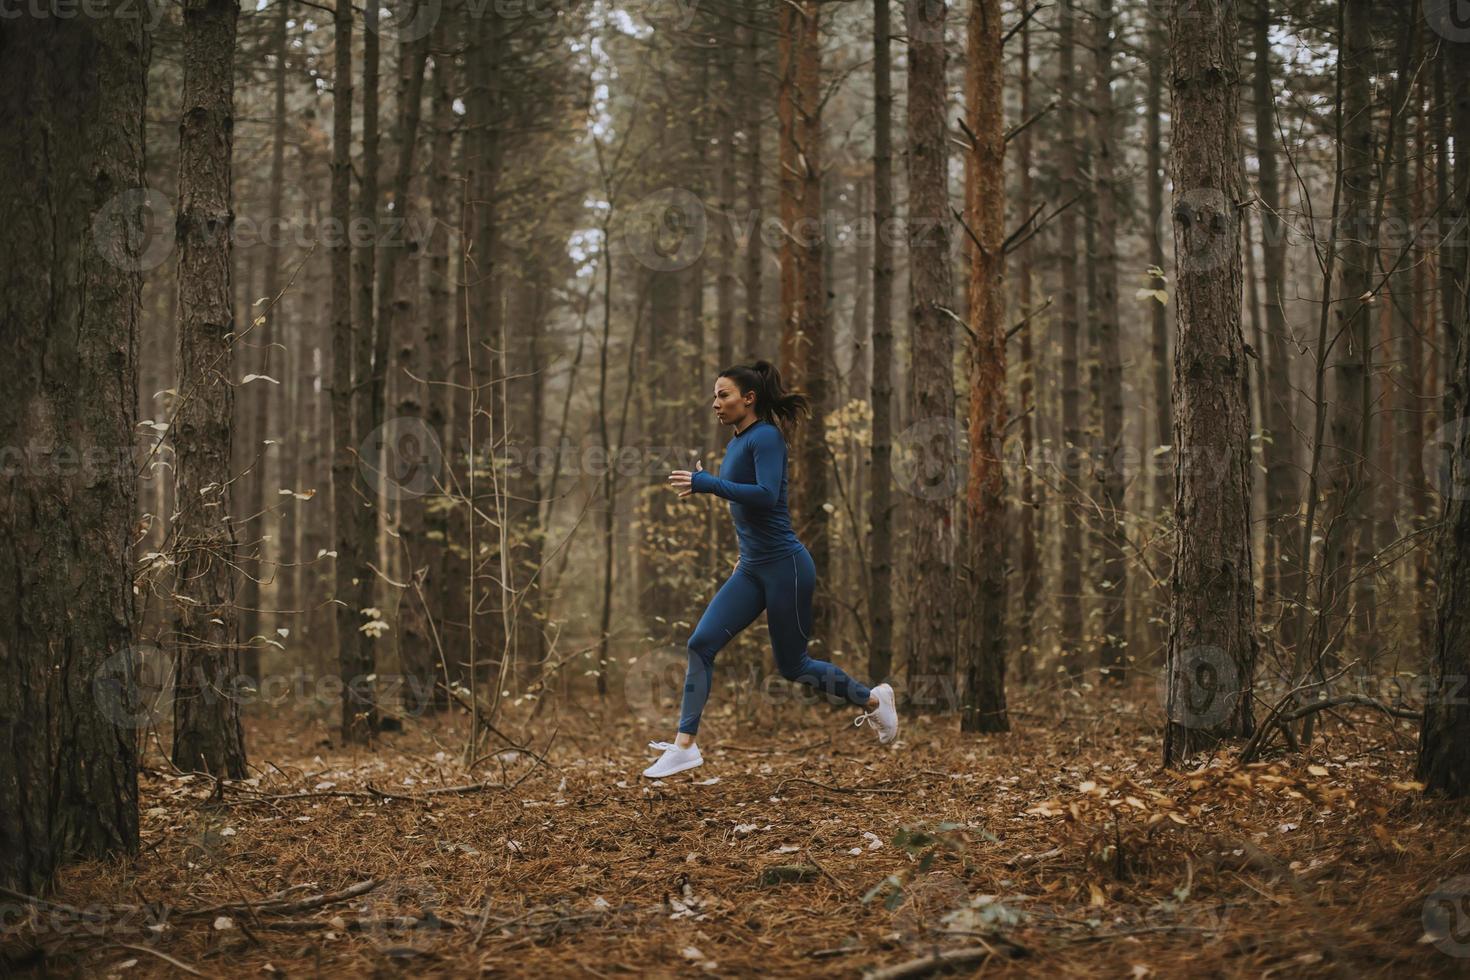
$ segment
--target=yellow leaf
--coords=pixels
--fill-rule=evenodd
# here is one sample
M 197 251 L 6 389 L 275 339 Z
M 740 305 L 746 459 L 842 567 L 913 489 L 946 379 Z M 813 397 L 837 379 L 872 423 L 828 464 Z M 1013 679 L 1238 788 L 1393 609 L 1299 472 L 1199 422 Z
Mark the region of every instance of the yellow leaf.
M 1102 889 L 1095 883 L 1089 883 L 1089 887 L 1091 895 L 1091 905 L 1097 907 L 1105 906 L 1107 902 L 1106 896 Z

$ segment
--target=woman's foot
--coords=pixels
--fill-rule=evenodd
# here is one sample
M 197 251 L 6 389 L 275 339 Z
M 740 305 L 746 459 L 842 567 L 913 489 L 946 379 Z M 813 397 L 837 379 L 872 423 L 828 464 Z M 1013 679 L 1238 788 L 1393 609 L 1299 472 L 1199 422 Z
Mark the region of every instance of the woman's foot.
M 703 765 L 702 755 L 697 745 L 691 743 L 688 748 L 681 748 L 673 743 L 653 741 L 649 743 L 650 748 L 663 750 L 663 755 L 652 765 L 643 771 L 642 776 L 653 778 L 661 778 Z
M 872 689 L 869 703 L 871 710 L 855 718 L 854 726 L 860 726 L 869 720 L 877 731 L 880 744 L 888 744 L 896 740 L 898 729 L 898 719 L 896 710 L 894 693 L 891 685 L 884 683 Z

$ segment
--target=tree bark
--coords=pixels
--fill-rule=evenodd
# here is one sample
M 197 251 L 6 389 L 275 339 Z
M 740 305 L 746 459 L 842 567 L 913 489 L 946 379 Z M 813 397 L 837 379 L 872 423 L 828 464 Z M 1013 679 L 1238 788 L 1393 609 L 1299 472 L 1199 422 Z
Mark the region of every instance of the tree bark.
M 179 403 L 173 426 L 176 510 L 174 542 L 178 550 L 173 645 L 176 652 L 172 762 L 183 771 L 204 771 L 218 777 L 243 778 L 246 774 L 244 743 L 235 683 L 240 671 L 238 610 L 235 602 L 236 532 L 231 513 L 231 425 L 234 411 L 233 346 L 238 332 L 232 311 L 230 277 L 232 211 L 231 158 L 233 123 L 233 66 L 238 6 L 236 0 L 190 0 L 185 9 L 183 102 L 180 135 L 177 240 L 179 252 Z
M 135 851 L 138 841 L 136 745 L 140 721 L 127 716 L 136 706 L 135 608 L 132 582 L 137 463 L 131 451 L 137 414 L 137 360 L 143 269 L 158 264 L 144 248 L 144 112 L 149 40 L 143 20 L 108 2 L 100 15 L 69 18 L 19 17 L 0 25 L 0 161 L 9 183 L 0 200 L 0 350 L 8 370 L 9 397 L 0 402 L 0 437 L 5 444 L 46 447 L 25 465 L 0 469 L 0 538 L 0 586 L 7 597 L 0 614 L 0 883 L 35 894 L 65 861 Z
M 1427 791 L 1457 797 L 1470 796 L 1470 701 L 1465 680 L 1470 676 L 1470 495 L 1463 491 L 1470 483 L 1470 425 L 1460 424 L 1450 429 L 1453 445 L 1443 490 L 1450 490 L 1443 501 L 1444 515 L 1437 541 L 1438 598 L 1431 651 L 1431 685 L 1421 729 L 1417 773 Z M 1470 43 L 1445 39 L 1442 58 L 1447 89 L 1453 99 L 1450 110 L 1457 147 L 1470 128 Z M 1447 406 L 1470 404 L 1470 344 L 1457 343 L 1453 372 L 1446 380 L 1444 399 Z M 1470 186 L 1470 162 L 1457 153 L 1453 171 L 1453 192 L 1448 219 L 1462 229 L 1470 208 L 1466 194 Z M 1452 267 L 1444 270 L 1456 285 L 1470 281 L 1469 250 L 1460 245 L 1451 254 Z M 1465 338 L 1467 310 L 1462 298 L 1453 305 L 1451 337 Z
M 1177 262 L 1178 327 L 1174 364 L 1177 541 L 1171 584 L 1172 619 L 1166 666 L 1168 712 L 1163 749 L 1164 764 L 1169 765 L 1230 736 L 1248 736 L 1253 731 L 1252 684 L 1257 649 L 1250 541 L 1251 464 L 1249 438 L 1248 369 L 1241 327 L 1242 264 L 1239 217 L 1237 18 L 1233 0 L 1204 0 L 1171 8 L 1174 193 L 1173 216 Z
M 868 606 L 870 622 L 869 676 L 876 681 L 888 678 L 892 669 L 893 617 L 892 594 L 893 554 L 892 529 L 893 520 L 891 442 L 893 393 L 892 386 L 893 345 L 892 306 L 894 272 L 893 221 L 891 42 L 890 37 L 890 0 L 874 0 L 874 111 L 873 204 L 874 238 L 873 254 L 871 494 L 868 555 L 870 563 Z
M 972 147 L 966 157 L 966 218 L 976 240 L 970 249 L 969 316 L 973 335 L 970 363 L 969 422 L 970 455 L 968 492 L 970 563 L 975 586 L 967 652 L 961 722 L 963 731 L 1008 731 L 1005 690 L 1005 523 L 1006 339 L 1004 275 L 1005 213 L 1005 144 L 1003 28 L 1000 0 L 975 0 L 968 22 L 966 107 Z
M 909 414 L 918 473 L 908 488 L 912 494 L 912 560 L 906 659 L 910 703 L 945 714 L 958 707 L 950 696 L 958 676 L 960 642 L 954 570 L 960 545 L 954 512 L 958 487 L 959 429 L 955 419 L 953 295 L 947 169 L 945 3 L 909 0 L 906 4 L 909 67 L 907 127 L 909 192 L 908 229 L 911 348 Z
M 1122 684 L 1127 673 L 1127 544 L 1124 502 L 1125 483 L 1123 433 L 1123 385 L 1118 292 L 1118 265 L 1117 242 L 1118 207 L 1114 182 L 1114 145 L 1117 125 L 1112 91 L 1114 10 L 1112 0 L 1099 0 L 1094 37 L 1094 90 L 1097 145 L 1093 160 L 1098 220 L 1095 262 L 1098 289 L 1094 305 L 1100 362 L 1099 371 L 1102 446 L 1097 462 L 1101 467 L 1101 537 L 1103 544 L 1101 579 L 1097 584 L 1102 615 L 1099 657 L 1103 680 Z
M 1079 461 L 1082 449 L 1079 390 L 1078 345 L 1081 319 L 1077 245 L 1077 219 L 1074 207 L 1069 206 L 1061 214 L 1057 258 L 1061 265 L 1060 334 L 1060 375 L 1062 430 L 1061 464 L 1056 476 L 1066 491 L 1060 503 L 1062 519 L 1059 630 L 1063 666 L 1074 684 L 1082 679 L 1083 618 L 1081 610 L 1083 539 L 1077 490 L 1082 468 Z M 1077 128 L 1077 112 L 1071 100 L 1064 99 L 1058 115 L 1058 169 L 1068 198 L 1080 191 L 1080 178 L 1074 134 Z M 1060 83 L 1066 86 L 1075 75 L 1076 19 L 1074 0 L 1059 0 Z
M 373 665 L 363 662 L 364 634 L 360 632 L 359 593 L 360 555 L 369 545 L 360 537 L 358 511 L 365 506 L 357 486 L 358 455 L 354 435 L 354 381 L 365 383 L 367 378 L 354 377 L 351 238 L 348 233 L 351 217 L 351 125 L 353 93 L 351 40 L 353 15 L 350 0 L 338 0 L 335 9 L 334 105 L 331 210 L 333 233 L 329 246 L 332 263 L 331 311 L 332 317 L 332 421 L 334 448 L 332 467 L 335 539 L 335 592 L 338 668 L 344 686 L 340 734 L 345 741 L 361 741 L 376 724 L 371 701 L 361 701 L 357 692 Z
M 1266 345 L 1258 354 L 1264 359 L 1268 385 L 1262 393 L 1263 417 L 1262 421 L 1266 477 L 1266 532 L 1268 536 L 1268 560 L 1264 571 L 1266 595 L 1280 597 L 1277 642 L 1287 650 L 1296 646 L 1295 615 L 1286 598 L 1297 596 L 1306 565 L 1296 546 L 1300 513 L 1300 492 L 1295 474 L 1296 436 L 1293 421 L 1293 390 L 1290 377 L 1290 346 L 1285 312 L 1286 266 L 1286 226 L 1281 214 L 1283 204 L 1277 156 L 1277 133 L 1270 53 L 1271 0 L 1256 0 L 1253 36 L 1255 54 L 1254 75 L 1254 107 L 1258 169 L 1258 195 L 1261 200 L 1263 276 Z

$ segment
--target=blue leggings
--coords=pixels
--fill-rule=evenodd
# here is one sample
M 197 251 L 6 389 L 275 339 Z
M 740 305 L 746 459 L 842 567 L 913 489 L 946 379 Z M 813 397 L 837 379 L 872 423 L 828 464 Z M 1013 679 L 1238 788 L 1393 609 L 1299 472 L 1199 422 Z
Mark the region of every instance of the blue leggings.
M 790 556 L 751 566 L 742 561 L 712 599 L 688 641 L 688 664 L 678 732 L 696 735 L 700 717 L 710 691 L 715 654 L 765 610 L 772 647 L 782 676 L 864 707 L 871 691 L 830 662 L 811 659 L 806 653 L 812 621 L 812 601 L 815 582 L 815 565 L 805 547 Z

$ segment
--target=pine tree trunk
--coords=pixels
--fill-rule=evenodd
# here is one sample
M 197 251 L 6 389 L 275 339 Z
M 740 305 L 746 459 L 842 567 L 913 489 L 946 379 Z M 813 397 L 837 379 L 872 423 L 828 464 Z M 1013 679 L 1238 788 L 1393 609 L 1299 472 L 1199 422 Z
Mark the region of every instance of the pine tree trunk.
M 1463 490 L 1470 482 L 1466 469 L 1470 456 L 1470 425 L 1457 424 L 1448 432 L 1454 444 L 1448 455 L 1449 471 L 1441 476 L 1440 492 L 1450 491 L 1443 500 L 1443 522 L 1437 538 L 1437 572 L 1438 596 L 1431 650 L 1431 682 L 1420 738 L 1417 773 L 1428 791 L 1456 797 L 1470 796 L 1470 701 L 1465 680 L 1470 676 L 1470 497 Z M 1450 97 L 1449 112 L 1457 147 L 1470 137 L 1470 42 L 1444 40 L 1442 57 L 1444 90 Z M 1470 211 L 1470 162 L 1457 153 L 1453 170 L 1443 172 L 1441 188 L 1453 180 L 1446 221 L 1462 229 Z M 1470 344 L 1457 343 L 1453 371 L 1446 379 L 1444 398 L 1447 413 L 1470 403 Z M 1461 245 L 1454 248 L 1440 271 L 1457 287 L 1470 280 L 1470 250 Z M 1462 299 L 1449 307 L 1450 294 L 1445 293 L 1447 338 L 1465 338 L 1467 310 Z
M 1006 341 L 1004 273 L 1005 215 L 1005 145 L 1003 29 L 1000 0 L 978 0 L 971 8 L 967 31 L 966 111 L 973 144 L 966 158 L 966 217 L 970 230 L 979 240 L 970 247 L 969 314 L 973 338 L 970 362 L 969 425 L 970 452 L 968 494 L 970 562 L 975 585 L 964 675 L 961 730 L 992 732 L 1009 730 L 1005 693 L 1005 519 Z
M 1266 492 L 1266 532 L 1272 542 L 1269 550 L 1273 558 L 1264 570 L 1265 594 L 1280 597 L 1277 644 L 1289 650 L 1297 645 L 1295 612 L 1285 602 L 1299 593 L 1306 563 L 1298 552 L 1300 492 L 1296 475 L 1296 434 L 1293 422 L 1294 390 L 1290 380 L 1290 349 L 1285 311 L 1286 269 L 1286 225 L 1281 215 L 1282 193 L 1277 157 L 1278 142 L 1270 52 L 1271 0 L 1257 0 L 1253 31 L 1255 52 L 1254 93 L 1259 195 L 1261 200 L 1263 277 L 1266 345 L 1258 352 L 1265 362 L 1268 383 L 1262 393 Z
M 907 488 L 913 496 L 911 530 L 912 554 L 906 660 L 909 696 L 913 704 L 943 713 L 953 712 L 960 639 L 957 620 L 955 577 L 959 540 L 954 513 L 959 474 L 959 429 L 956 424 L 953 368 L 955 322 L 951 318 L 953 297 L 947 169 L 945 5 L 913 0 L 906 3 L 909 75 L 907 124 L 909 195 L 908 222 L 910 326 L 911 331 L 909 413 L 917 471 Z
M 893 521 L 891 441 L 893 395 L 892 382 L 894 355 L 892 311 L 894 249 L 891 228 L 893 220 L 891 44 L 889 0 L 874 0 L 874 116 L 873 201 L 874 241 L 873 252 L 871 496 L 868 552 L 870 565 L 868 604 L 870 623 L 869 675 L 875 682 L 888 679 L 892 668 L 893 607 L 892 602 L 893 552 Z
M 1017 629 L 1018 636 L 1017 675 L 1022 682 L 1031 681 L 1036 657 L 1036 615 L 1041 585 L 1041 554 L 1038 546 L 1044 515 L 1034 474 L 1035 452 L 1040 421 L 1036 393 L 1037 370 L 1035 332 L 1041 328 L 1037 322 L 1029 322 L 1022 329 L 1020 337 L 1022 367 L 1019 382 L 1019 410 L 1023 458 L 1027 464 L 1020 471 L 1021 486 L 1017 509 L 1022 538 L 1020 556 L 1021 591 Z M 1034 184 L 1031 172 L 1033 153 L 1032 129 L 1028 125 L 1017 137 L 1020 178 L 1019 214 L 1030 216 L 1034 209 Z M 1020 246 L 1017 257 L 1018 277 L 1017 297 L 1022 319 L 1031 315 L 1034 295 L 1032 246 L 1028 243 Z M 1021 27 L 1020 116 L 1023 122 L 1032 118 L 1031 30 L 1029 20 Z
M 1083 539 L 1077 485 L 1082 476 L 1078 344 L 1081 321 L 1077 244 L 1077 219 L 1074 205 L 1061 214 L 1058 260 L 1061 265 L 1060 332 L 1060 376 L 1062 428 L 1061 466 L 1056 478 L 1066 492 L 1060 503 L 1062 517 L 1059 631 L 1063 665 L 1074 684 L 1082 679 L 1083 620 L 1081 611 Z M 1080 174 L 1074 137 L 1079 118 L 1071 100 L 1064 100 L 1058 116 L 1058 168 L 1068 199 L 1080 192 Z M 1060 81 L 1065 85 L 1075 74 L 1076 22 L 1074 0 L 1059 0 Z
M 425 419 L 426 391 L 414 378 L 424 376 L 431 327 L 428 316 L 413 317 L 418 292 L 410 276 L 421 249 L 429 244 L 414 239 L 411 189 L 420 121 L 429 37 L 400 41 L 397 130 L 394 137 L 398 153 L 391 191 L 392 209 L 379 255 L 377 314 L 378 330 L 372 388 L 376 429 L 383 424 L 387 352 L 397 329 L 410 328 L 395 352 L 399 393 L 395 418 L 384 427 L 382 442 L 386 458 L 380 479 L 388 498 L 400 506 L 395 546 L 405 560 L 401 580 L 422 586 L 428 569 L 424 529 L 426 496 L 434 491 L 434 479 L 441 479 L 442 444 Z M 398 597 L 397 646 L 406 711 L 421 712 L 432 696 L 437 658 L 419 597 L 412 585 Z M 401 259 L 408 259 L 408 268 L 401 267 Z
M 239 699 L 234 687 L 240 671 L 238 612 L 235 599 L 236 531 L 231 514 L 231 427 L 234 411 L 233 346 L 236 327 L 231 308 L 230 267 L 232 213 L 231 158 L 233 123 L 233 65 L 238 8 L 236 0 L 190 0 L 185 10 L 183 105 L 180 132 L 178 240 L 180 402 L 173 425 L 177 510 L 174 539 L 180 550 L 175 591 L 179 597 L 172 629 L 176 660 L 172 762 L 183 771 L 203 771 L 219 777 L 243 778 L 246 774 Z
M 1104 680 L 1122 684 L 1127 672 L 1127 544 L 1124 501 L 1125 485 L 1123 431 L 1123 388 L 1118 289 L 1117 225 L 1118 207 L 1114 182 L 1114 147 L 1117 126 L 1111 83 L 1113 68 L 1113 0 L 1099 0 L 1094 37 L 1095 72 L 1094 76 L 1095 114 L 1098 137 L 1094 166 L 1098 218 L 1095 262 L 1098 289 L 1095 304 L 1099 356 L 1102 450 L 1097 461 L 1102 468 L 1101 495 L 1102 580 L 1098 582 L 1102 614 L 1099 660 Z
M 259 560 L 266 557 L 267 514 L 278 509 L 278 532 L 270 538 L 275 561 L 287 561 L 281 547 L 286 538 L 284 515 L 292 508 L 277 493 L 286 461 L 279 445 L 273 448 L 264 444 L 268 438 L 287 443 L 272 431 L 273 402 L 284 392 L 285 355 L 277 355 L 272 346 L 279 342 L 276 324 L 282 320 L 283 306 L 277 295 L 281 290 L 281 268 L 285 245 L 282 228 L 286 127 L 286 55 L 290 3 L 286 0 L 279 4 L 274 24 L 273 127 L 262 296 L 266 301 L 258 309 L 248 305 L 242 311 L 246 326 L 258 316 L 264 319 L 249 335 L 259 354 L 257 373 L 283 383 L 280 387 L 265 380 L 242 389 L 254 410 L 254 431 L 261 456 L 245 486 L 251 503 L 245 510 L 250 516 L 245 529 L 246 548 L 258 557 L 242 560 L 241 630 L 246 643 L 241 657 L 244 676 L 260 678 L 260 649 L 251 642 L 256 633 L 267 633 L 260 578 L 271 578 L 277 583 L 277 608 L 291 608 L 288 602 L 278 601 L 285 579 L 270 571 L 275 566 Z
M 0 469 L 0 533 L 7 543 L 0 556 L 0 720 L 0 884 L 36 894 L 59 866 L 70 860 L 133 852 L 138 845 L 137 732 L 153 721 L 132 715 L 137 709 L 133 543 L 136 496 L 137 359 L 143 272 L 164 258 L 146 249 L 145 216 L 157 195 L 144 191 L 144 116 L 149 37 L 134 7 L 111 3 L 84 17 L 18 17 L 4 21 L 0 43 L 0 161 L 9 182 L 0 202 L 0 334 L 9 392 L 0 405 L 0 429 L 5 444 L 50 448 L 26 465 Z
M 1311 655 L 1322 654 L 1328 666 L 1336 661 L 1337 652 L 1328 652 L 1327 639 L 1335 633 L 1334 621 L 1347 610 L 1354 591 L 1353 580 L 1360 537 L 1371 532 L 1364 518 L 1365 482 L 1365 451 L 1369 445 L 1368 409 L 1372 308 L 1362 299 L 1371 287 L 1370 250 L 1367 237 L 1374 173 L 1370 28 L 1371 0 L 1342 0 L 1343 36 L 1341 42 L 1342 100 L 1342 209 L 1337 234 L 1341 237 L 1336 294 L 1340 299 L 1334 308 L 1336 328 L 1328 348 L 1333 370 L 1330 454 L 1321 595 L 1323 599 Z
M 1177 261 L 1178 329 L 1174 363 L 1177 540 L 1171 584 L 1172 619 L 1167 658 L 1167 718 L 1162 758 L 1168 766 L 1226 738 L 1249 736 L 1253 730 L 1252 685 L 1257 649 L 1250 541 L 1251 486 L 1247 362 L 1241 328 L 1242 270 L 1239 217 L 1237 20 L 1234 0 L 1204 0 L 1171 9 L 1174 194 L 1173 217 Z
M 361 620 L 357 579 L 360 574 L 360 553 L 365 553 L 370 541 L 361 538 L 357 513 L 363 506 L 357 486 L 357 445 L 354 439 L 354 381 L 366 382 L 366 378 L 354 377 L 352 288 L 352 244 L 348 232 L 351 210 L 352 21 L 351 0 L 338 0 L 335 10 L 335 62 L 331 217 L 335 233 L 329 244 L 332 262 L 332 420 L 334 451 L 332 467 L 335 539 L 335 602 L 339 675 L 344 683 L 340 734 L 345 741 L 364 740 L 367 731 L 359 716 L 371 712 L 371 702 L 363 703 L 357 693 L 372 667 L 361 660 L 364 635 L 357 629 Z
M 762 237 L 762 193 L 763 189 L 761 107 L 765 89 L 760 60 L 763 26 L 757 14 L 764 9 L 756 7 L 747 9 L 751 20 L 743 50 L 743 100 L 744 112 L 742 124 L 746 140 L 746 214 L 745 275 L 746 313 L 741 357 L 748 360 L 757 358 L 762 347 L 762 254 L 765 246 Z

